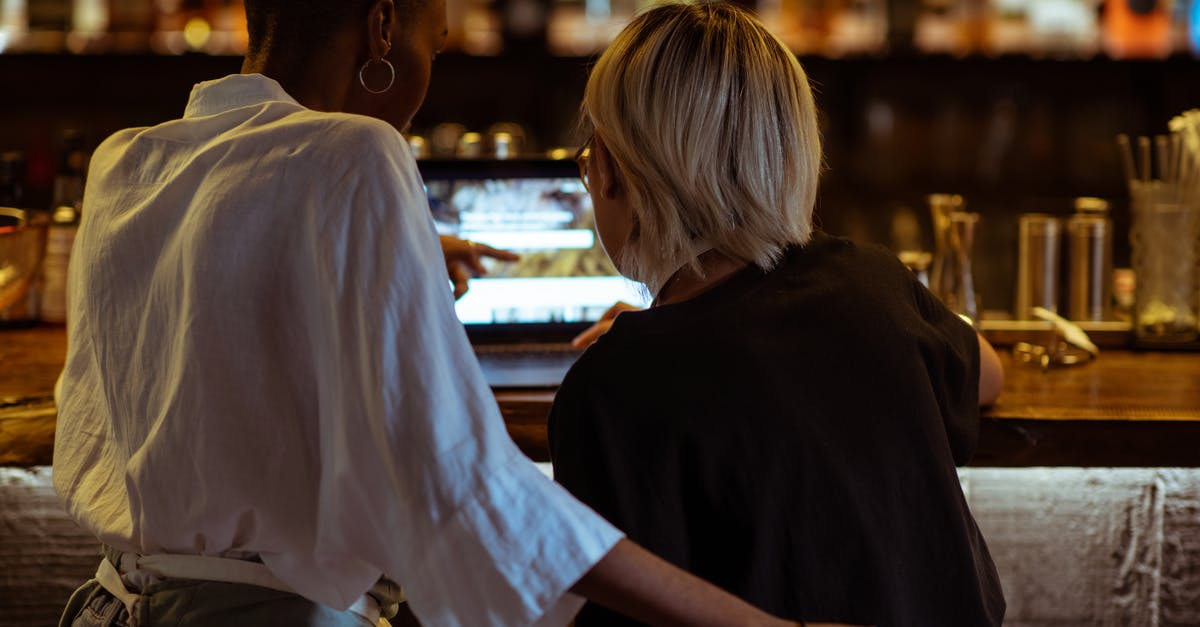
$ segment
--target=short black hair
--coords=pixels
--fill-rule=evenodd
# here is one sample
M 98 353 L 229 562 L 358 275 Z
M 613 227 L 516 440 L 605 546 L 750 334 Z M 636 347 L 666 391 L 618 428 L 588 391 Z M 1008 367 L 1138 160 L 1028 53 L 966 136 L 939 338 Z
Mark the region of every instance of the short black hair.
M 278 44 L 287 46 L 289 42 L 309 42 L 319 44 L 327 40 L 328 36 L 366 4 L 365 0 L 245 0 L 244 4 L 247 21 L 248 43 L 248 53 L 252 55 L 260 53 Z
M 374 0 L 244 0 L 247 21 L 248 41 L 248 55 L 257 55 L 269 49 L 302 59 L 318 49 L 320 45 L 328 41 L 329 36 L 348 21 L 365 15 L 368 8 Z M 423 5 L 427 0 L 394 0 L 398 19 L 403 20 L 409 19 L 417 6 Z

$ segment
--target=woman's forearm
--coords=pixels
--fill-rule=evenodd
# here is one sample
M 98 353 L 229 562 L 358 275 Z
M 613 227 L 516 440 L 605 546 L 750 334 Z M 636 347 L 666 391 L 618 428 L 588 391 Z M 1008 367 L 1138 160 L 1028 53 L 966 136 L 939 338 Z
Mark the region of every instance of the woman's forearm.
M 1000 394 L 1003 387 L 1004 375 L 1002 364 L 996 352 L 992 346 L 981 334 L 977 334 L 980 352 L 979 406 L 990 405 L 996 401 Z
M 729 593 L 664 561 L 631 541 L 623 539 L 572 587 L 572 591 L 598 604 L 647 624 L 659 626 L 729 627 L 736 626 L 794 626 L 798 624 L 773 617 Z

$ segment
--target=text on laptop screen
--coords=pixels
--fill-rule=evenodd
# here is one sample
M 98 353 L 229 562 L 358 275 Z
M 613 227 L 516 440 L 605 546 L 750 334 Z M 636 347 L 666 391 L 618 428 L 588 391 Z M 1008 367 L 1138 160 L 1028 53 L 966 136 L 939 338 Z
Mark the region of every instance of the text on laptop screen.
M 556 175 L 548 176 L 436 179 L 426 175 L 426 187 L 438 231 L 522 255 L 518 262 L 505 262 L 483 258 L 488 274 L 470 280 L 468 293 L 456 302 L 457 315 L 464 324 L 525 324 L 593 322 L 618 300 L 644 305 L 647 301 L 639 285 L 620 276 L 606 255 L 595 232 L 591 199 L 578 177 Z

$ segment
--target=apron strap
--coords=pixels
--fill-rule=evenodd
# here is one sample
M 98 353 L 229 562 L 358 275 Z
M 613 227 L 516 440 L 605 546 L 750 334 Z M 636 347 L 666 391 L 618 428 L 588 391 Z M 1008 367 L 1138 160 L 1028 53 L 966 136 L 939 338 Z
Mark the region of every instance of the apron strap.
M 130 617 L 135 616 L 134 607 L 141 595 L 128 591 L 119 573 L 111 562 L 106 558 L 101 560 L 100 564 L 95 575 L 97 581 L 101 587 L 123 603 L 128 612 Z
M 179 579 L 220 582 L 250 585 L 295 594 L 293 590 L 277 578 L 262 563 L 243 560 L 205 556 L 174 554 L 139 555 L 131 553 L 122 553 L 120 557 L 121 569 L 128 575 L 149 575 L 162 579 Z M 96 573 L 96 580 L 104 589 L 122 602 L 132 618 L 135 604 L 142 596 L 129 591 L 121 575 L 108 557 L 102 559 Z M 381 623 L 381 604 L 370 594 L 365 594 L 347 609 L 373 624 Z

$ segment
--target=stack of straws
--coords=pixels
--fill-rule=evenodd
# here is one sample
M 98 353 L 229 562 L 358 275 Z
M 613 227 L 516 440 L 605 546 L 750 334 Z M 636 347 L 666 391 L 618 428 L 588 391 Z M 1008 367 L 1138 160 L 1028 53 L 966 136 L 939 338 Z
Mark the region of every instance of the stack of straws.
M 1139 196 L 1153 189 L 1159 193 L 1154 195 L 1162 201 L 1171 200 L 1183 203 L 1192 198 L 1200 182 L 1200 110 L 1194 109 L 1183 112 L 1171 119 L 1168 126 L 1171 135 L 1157 135 L 1152 138 L 1143 136 L 1137 138 L 1137 162 L 1140 167 L 1135 166 L 1133 147 L 1129 135 L 1121 134 L 1117 136 L 1124 172 L 1132 197 L 1137 200 Z M 1152 168 L 1152 142 L 1155 156 L 1156 167 Z

